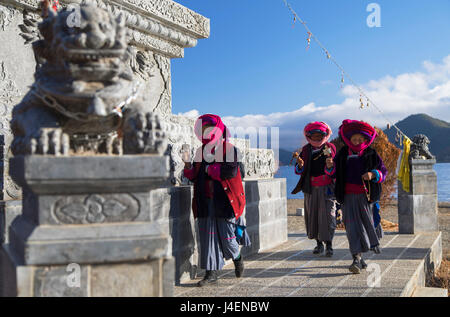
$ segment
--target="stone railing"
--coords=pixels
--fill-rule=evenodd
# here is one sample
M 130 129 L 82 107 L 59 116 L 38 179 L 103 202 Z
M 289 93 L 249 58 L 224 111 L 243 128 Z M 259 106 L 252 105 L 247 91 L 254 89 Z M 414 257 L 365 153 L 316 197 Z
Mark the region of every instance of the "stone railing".
M 188 144 L 191 149 L 191 157 L 193 157 L 197 148 L 201 146 L 200 142 L 194 134 L 194 129 L 195 119 L 178 115 L 171 115 L 166 118 L 166 131 L 170 145 L 172 170 L 172 183 L 175 185 L 184 185 L 188 184 L 188 180 L 183 177 L 182 173 L 184 165 L 180 155 L 183 144 Z M 230 138 L 230 142 L 238 148 L 242 157 L 240 158 L 244 164 L 245 168 L 245 180 L 268 179 L 273 178 L 276 170 L 276 165 L 274 153 L 272 149 L 265 149 L 251 148 L 250 143 L 248 139 L 234 138 Z

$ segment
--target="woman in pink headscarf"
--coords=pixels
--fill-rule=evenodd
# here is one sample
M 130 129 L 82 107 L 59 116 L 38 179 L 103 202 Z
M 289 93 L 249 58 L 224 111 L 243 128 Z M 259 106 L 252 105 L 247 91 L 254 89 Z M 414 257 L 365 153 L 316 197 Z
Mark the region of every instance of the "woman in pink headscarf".
M 295 173 L 301 176 L 299 181 L 292 193 L 293 194 L 303 191 L 304 195 L 305 219 L 306 230 L 309 239 L 316 239 L 317 245 L 314 249 L 313 254 L 320 254 L 324 252 L 324 242 L 326 246 L 326 256 L 331 257 L 333 254 L 332 242 L 336 226 L 336 204 L 334 198 L 334 186 L 332 178 L 325 172 L 326 168 L 326 158 L 335 156 L 336 150 L 335 146 L 328 141 L 332 133 L 331 129 L 325 122 L 313 122 L 306 125 L 303 132 L 308 144 L 303 147 L 300 154 L 296 153 L 297 161 L 295 167 Z
M 386 178 L 388 172 L 381 158 L 371 146 L 377 136 L 376 129 L 366 122 L 348 119 L 343 121 L 339 129 L 339 135 L 344 145 L 333 160 L 329 159 L 326 164 L 330 175 L 335 178 L 335 198 L 342 206 L 344 223 L 349 244 L 349 248 L 354 260 L 348 269 L 353 273 L 358 275 L 367 265 L 361 255 L 370 250 L 380 254 L 380 240 L 383 235 L 382 229 L 376 214 L 376 204 L 380 199 L 382 191 L 382 184 Z
M 206 114 L 198 118 L 195 124 L 194 130 L 198 138 L 202 141 L 202 145 L 197 151 L 193 163 L 185 161 L 184 175 L 194 183 L 194 194 L 192 205 L 194 216 L 198 222 L 200 241 L 200 268 L 205 269 L 207 273 L 197 286 L 204 286 L 218 282 L 218 272 L 224 265 L 224 258 L 233 260 L 235 267 L 235 277 L 241 277 L 244 270 L 243 258 L 240 252 L 239 244 L 246 246 L 251 244 L 247 233 L 242 215 L 245 204 L 245 196 L 242 181 L 244 171 L 243 166 L 238 159 L 238 150 L 228 142 L 228 130 L 218 115 Z

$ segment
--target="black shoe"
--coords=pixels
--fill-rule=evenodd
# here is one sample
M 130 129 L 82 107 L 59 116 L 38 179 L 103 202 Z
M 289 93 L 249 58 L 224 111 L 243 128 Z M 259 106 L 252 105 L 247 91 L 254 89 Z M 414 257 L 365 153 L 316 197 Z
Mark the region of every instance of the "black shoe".
M 360 274 L 362 269 L 361 264 L 359 259 L 355 257 L 352 264 L 349 268 L 349 271 L 353 273 L 354 274 Z
M 366 269 L 368 265 L 367 264 L 361 257 L 360 261 L 361 269 Z
M 332 247 L 327 245 L 326 250 L 326 256 L 328 257 L 332 257 L 334 252 L 333 253 L 333 249 Z
M 323 242 L 318 242 L 317 246 L 314 248 L 313 253 L 314 254 L 320 254 L 324 252 L 324 247 L 322 243 Z
M 233 260 L 235 268 L 235 274 L 237 278 L 239 278 L 243 275 L 244 269 L 244 263 L 242 255 L 240 255 L 238 260 Z
M 217 284 L 218 280 L 217 273 L 218 272 L 214 270 L 212 271 L 206 271 L 205 275 L 203 279 L 196 284 L 200 287 L 201 287 L 212 284 Z
M 378 247 L 380 246 L 376 246 L 369 249 L 374 252 L 376 254 L 380 254 L 381 252 L 380 248 Z

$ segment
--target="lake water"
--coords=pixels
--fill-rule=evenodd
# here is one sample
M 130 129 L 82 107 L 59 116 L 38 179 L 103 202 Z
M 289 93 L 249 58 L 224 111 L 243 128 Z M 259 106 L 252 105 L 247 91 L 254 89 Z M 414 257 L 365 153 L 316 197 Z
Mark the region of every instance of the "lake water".
M 433 166 L 437 174 L 438 190 L 438 200 L 443 201 L 450 202 L 450 163 L 438 163 Z M 292 195 L 291 192 L 295 187 L 298 181 L 299 176 L 294 173 L 294 166 L 281 166 L 278 171 L 275 175 L 276 178 L 286 178 L 287 186 L 287 199 L 298 198 L 303 198 L 303 193 L 301 192 L 295 195 Z

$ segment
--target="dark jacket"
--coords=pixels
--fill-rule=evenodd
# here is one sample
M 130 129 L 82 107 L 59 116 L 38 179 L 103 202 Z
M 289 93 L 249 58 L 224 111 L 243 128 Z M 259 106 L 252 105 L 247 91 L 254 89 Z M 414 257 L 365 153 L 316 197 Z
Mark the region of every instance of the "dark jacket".
M 346 175 L 347 163 L 347 158 L 349 154 L 349 150 L 348 146 L 343 146 L 336 156 L 334 160 L 336 169 L 335 176 L 336 179 L 335 184 L 335 193 L 336 199 L 338 203 L 343 204 L 345 195 Z M 369 147 L 364 152 L 362 156 L 364 167 L 363 173 L 369 172 L 373 170 L 385 170 L 384 164 L 379 156 L 375 150 Z M 375 202 L 380 200 L 382 189 L 381 183 L 377 183 L 370 181 L 365 183 L 368 183 L 370 195 L 370 202 Z
M 185 176 L 194 182 L 194 195 L 192 203 L 192 207 L 195 218 L 200 217 L 205 217 L 207 209 L 203 191 L 205 180 L 210 177 L 205 170 L 206 165 L 219 164 L 220 168 L 220 180 L 214 180 L 214 197 L 213 197 L 215 208 L 216 216 L 222 218 L 229 218 L 233 217 L 238 218 L 242 215 L 246 201 L 242 181 L 242 176 L 244 171 L 241 171 L 242 163 L 237 161 L 237 149 L 229 143 L 226 143 L 224 147 L 228 151 L 233 151 L 235 155 L 233 162 L 227 162 L 224 156 L 223 162 L 217 163 L 208 163 L 204 161 L 194 163 L 194 171 L 192 176 L 188 177 L 185 170 Z M 202 151 L 202 147 L 198 149 Z
M 312 151 L 312 147 L 310 143 L 309 143 L 303 147 L 300 156 L 304 162 L 304 166 L 303 171 L 299 180 L 296 186 L 290 194 L 296 194 L 301 191 L 304 193 L 311 194 L 312 190 L 311 185 L 311 163 Z M 335 148 L 334 144 L 326 142 L 324 146 L 328 146 L 332 151 L 332 157 L 334 157 L 336 152 L 336 148 Z

